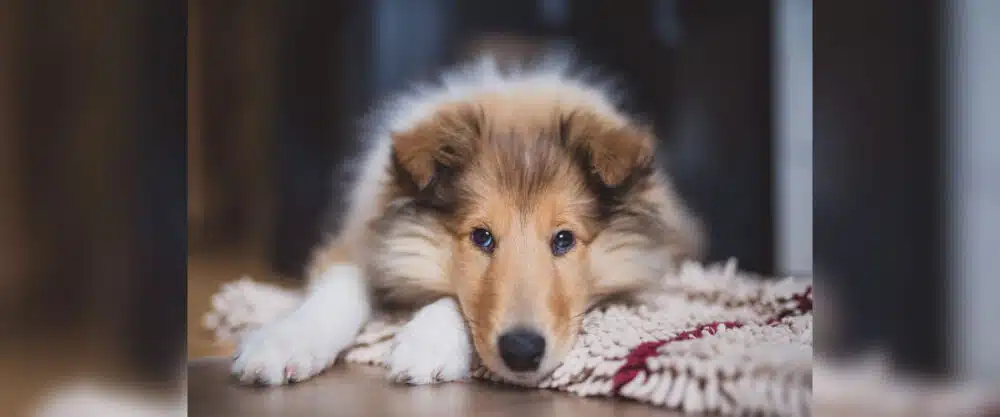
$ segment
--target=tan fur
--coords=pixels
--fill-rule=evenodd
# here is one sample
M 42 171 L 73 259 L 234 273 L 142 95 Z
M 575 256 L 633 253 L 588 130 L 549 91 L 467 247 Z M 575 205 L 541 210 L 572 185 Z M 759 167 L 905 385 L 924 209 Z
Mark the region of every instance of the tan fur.
M 542 367 L 552 368 L 573 345 L 583 312 L 599 297 L 643 290 L 674 267 L 681 258 L 696 257 L 701 250 L 700 231 L 673 191 L 665 175 L 653 163 L 655 141 L 651 134 L 620 116 L 565 94 L 528 90 L 510 94 L 484 93 L 438 106 L 432 114 L 406 131 L 392 132 L 391 153 L 368 161 L 365 170 L 380 170 L 376 180 L 360 182 L 354 196 L 369 196 L 354 203 L 342 231 L 317 250 L 310 271 L 315 276 L 338 262 L 363 265 L 375 292 L 389 301 L 423 303 L 442 296 L 456 296 L 466 318 L 477 352 L 490 369 L 503 370 L 496 348 L 497 335 L 515 326 L 532 325 L 545 335 L 549 352 Z M 577 246 L 561 257 L 552 256 L 550 240 L 558 230 L 570 230 L 577 236 Z M 498 243 L 491 255 L 472 244 L 469 235 L 476 227 L 489 228 Z M 601 197 L 601 190 L 616 197 Z

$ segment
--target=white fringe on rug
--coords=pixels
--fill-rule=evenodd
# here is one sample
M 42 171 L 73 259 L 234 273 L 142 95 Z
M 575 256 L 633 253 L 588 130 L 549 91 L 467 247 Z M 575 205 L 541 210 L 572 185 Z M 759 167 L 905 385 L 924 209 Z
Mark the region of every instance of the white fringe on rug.
M 661 292 L 646 296 L 640 303 L 607 305 L 587 313 L 579 340 L 562 365 L 538 386 L 542 388 L 561 390 L 585 396 L 620 396 L 675 410 L 736 415 L 749 413 L 788 416 L 809 415 L 812 396 L 812 281 L 799 279 L 761 280 L 738 272 L 734 261 L 725 265 L 705 267 L 692 263 L 686 264 L 678 275 L 665 278 Z M 259 327 L 295 306 L 302 294 L 245 279 L 225 285 L 213 298 L 213 310 L 203 322 L 220 340 L 235 341 L 243 332 Z M 378 316 L 367 325 L 344 357 L 349 362 L 384 365 L 394 333 L 405 323 L 406 316 Z M 496 380 L 484 367 L 475 371 L 475 377 Z

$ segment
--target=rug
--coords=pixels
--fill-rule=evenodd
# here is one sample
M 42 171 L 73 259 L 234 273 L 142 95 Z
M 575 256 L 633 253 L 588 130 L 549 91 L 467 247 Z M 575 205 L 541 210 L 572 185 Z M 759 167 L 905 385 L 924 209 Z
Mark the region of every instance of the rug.
M 756 414 L 786 416 L 809 415 L 812 398 L 812 282 L 806 279 L 762 279 L 739 271 L 734 261 L 719 265 L 685 264 L 677 274 L 663 278 L 661 290 L 638 301 L 606 304 L 587 313 L 577 343 L 561 366 L 539 384 L 538 388 L 558 390 L 584 396 L 626 398 L 673 410 L 731 415 Z M 224 285 L 212 299 L 213 310 L 204 317 L 204 324 L 221 341 L 236 342 L 240 335 L 272 320 L 297 305 L 302 294 L 244 278 Z M 343 357 L 347 361 L 381 366 L 388 355 L 394 333 L 406 322 L 406 314 L 380 315 L 367 324 Z M 472 374 L 479 379 L 498 380 L 481 366 Z

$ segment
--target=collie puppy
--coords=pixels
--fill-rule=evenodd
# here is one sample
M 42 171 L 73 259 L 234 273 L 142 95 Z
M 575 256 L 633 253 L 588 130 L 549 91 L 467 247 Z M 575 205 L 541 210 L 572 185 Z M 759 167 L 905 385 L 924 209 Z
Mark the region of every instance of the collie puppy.
M 275 385 L 308 379 L 332 364 L 343 349 L 349 346 L 372 312 L 382 302 L 415 304 L 419 310 L 397 335 L 387 364 L 392 380 L 421 384 L 465 379 L 477 359 L 495 374 L 514 383 L 533 384 L 556 368 L 574 344 L 584 312 L 602 298 L 646 290 L 686 258 L 696 257 L 702 247 L 700 230 L 654 158 L 656 141 L 650 131 L 619 112 L 611 94 L 569 71 L 568 61 L 559 59 L 513 69 L 503 68 L 487 58 L 446 74 L 437 85 L 422 86 L 392 102 L 374 123 L 371 144 L 348 199 L 349 209 L 340 230 L 316 250 L 307 273 L 311 284 L 305 301 L 291 313 L 247 336 L 238 347 L 231 371 L 243 381 Z

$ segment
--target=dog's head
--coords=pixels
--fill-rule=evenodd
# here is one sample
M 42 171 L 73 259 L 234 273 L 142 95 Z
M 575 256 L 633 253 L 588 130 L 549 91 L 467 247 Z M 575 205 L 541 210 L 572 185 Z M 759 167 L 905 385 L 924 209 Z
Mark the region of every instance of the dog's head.
M 448 277 L 447 287 L 459 302 L 481 359 L 488 368 L 505 378 L 531 383 L 557 367 L 574 343 L 585 311 L 598 297 L 639 289 L 661 278 L 678 259 L 696 252 L 698 240 L 668 185 L 653 165 L 654 137 L 616 115 L 539 96 L 496 95 L 445 105 L 411 129 L 393 134 L 393 159 L 397 182 L 421 209 L 424 221 L 436 222 L 436 238 L 448 249 L 435 255 Z

